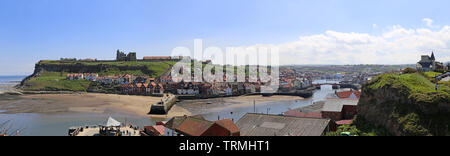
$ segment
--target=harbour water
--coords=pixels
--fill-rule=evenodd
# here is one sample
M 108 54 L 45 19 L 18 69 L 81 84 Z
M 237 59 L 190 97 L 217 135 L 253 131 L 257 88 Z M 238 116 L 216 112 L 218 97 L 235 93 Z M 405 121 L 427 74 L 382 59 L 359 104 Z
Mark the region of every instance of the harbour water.
M 15 135 L 18 130 L 20 136 L 66 136 L 68 128 L 74 126 L 94 125 L 105 124 L 108 117 L 111 116 L 124 123 L 131 123 L 137 126 L 151 125 L 155 123 L 150 118 L 118 112 L 110 112 L 106 114 L 94 113 L 62 113 L 48 114 L 28 113 L 6 114 L 4 110 L 1 110 L 2 103 L 0 103 L 0 130 L 2 131 L 7 130 L 9 135 Z M 20 81 L 26 76 L 0 76 L 0 92 L 5 92 L 14 90 L 14 86 L 20 83 Z
M 290 101 L 285 101 L 271 102 L 262 104 L 258 104 L 246 107 L 232 108 L 225 110 L 205 114 L 201 114 L 208 120 L 214 120 L 226 118 L 232 119 L 236 122 L 243 116 L 247 113 L 254 113 L 273 114 L 278 115 L 290 110 L 310 105 L 314 102 L 321 101 L 325 99 L 327 95 L 334 92 L 331 85 L 324 85 L 321 89 L 316 91 L 313 95 L 313 97 L 300 100 Z M 249 101 L 249 103 L 253 103 L 253 101 Z
M 13 87 L 21 82 L 21 80 L 25 78 L 27 76 L 0 76 L 0 92 L 5 92 L 9 91 L 14 90 Z
M 44 114 L 30 113 L 5 114 L 5 111 L 2 111 L 0 106 L 0 130 L 7 129 L 10 134 L 15 134 L 16 131 L 19 131 L 19 135 L 26 136 L 66 136 L 68 128 L 75 126 L 96 125 L 105 124 L 109 116 L 114 118 L 123 123 L 132 124 L 141 127 L 155 124 L 155 121 L 161 121 L 165 119 L 153 119 L 146 117 L 120 112 L 96 113 L 80 113 L 68 112 Z M 209 112 L 201 114 L 208 120 L 214 120 L 226 118 L 231 118 L 236 122 L 244 115 L 247 113 L 259 113 L 280 114 L 288 110 L 310 105 L 314 102 L 322 100 L 330 93 L 334 92 L 331 86 L 322 86 L 322 89 L 315 92 L 312 98 L 302 99 L 303 100 L 282 101 L 260 104 L 253 105 L 246 107 L 239 107 L 231 108 L 214 112 Z M 17 76 L 13 76 L 11 77 L 0 77 L 0 91 L 9 91 L 14 85 L 18 84 L 23 77 Z M 253 104 L 253 100 L 248 102 Z

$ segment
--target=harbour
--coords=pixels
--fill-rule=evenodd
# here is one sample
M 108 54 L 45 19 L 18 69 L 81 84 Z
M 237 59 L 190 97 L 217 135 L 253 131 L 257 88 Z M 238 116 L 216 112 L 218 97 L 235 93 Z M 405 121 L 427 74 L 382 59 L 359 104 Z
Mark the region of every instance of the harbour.
M 88 94 L 38 95 L 12 96 L 2 96 L 0 99 L 0 124 L 8 121 L 15 124 L 8 124 L 10 131 L 20 130 L 20 135 L 25 136 L 66 136 L 69 128 L 75 126 L 98 125 L 104 123 L 107 118 L 111 116 L 121 122 L 131 124 L 137 127 L 142 127 L 154 124 L 159 121 L 166 121 L 172 116 L 164 115 L 156 117 L 146 115 L 150 108 L 150 105 L 157 102 L 157 99 L 148 100 L 149 97 L 127 96 L 95 94 Z M 312 98 L 288 97 L 280 97 L 276 96 L 272 97 L 253 96 L 233 97 L 181 101 L 174 106 L 173 110 L 184 109 L 187 111 L 172 115 L 174 116 L 187 115 L 201 115 L 210 120 L 214 120 L 228 118 L 236 121 L 245 114 L 256 112 L 260 113 L 279 114 L 289 110 L 304 106 L 311 105 L 313 101 L 318 101 L 324 98 L 326 94 L 334 92 L 330 87 L 316 91 Z M 142 104 L 133 108 L 130 103 L 136 102 L 142 102 Z M 116 102 L 129 102 L 125 104 L 114 104 L 116 99 L 121 101 Z M 75 103 L 71 103 L 72 99 L 80 99 L 80 101 Z M 35 108 L 31 107 L 33 105 L 41 105 L 42 107 Z M 139 112 L 140 109 L 144 109 Z

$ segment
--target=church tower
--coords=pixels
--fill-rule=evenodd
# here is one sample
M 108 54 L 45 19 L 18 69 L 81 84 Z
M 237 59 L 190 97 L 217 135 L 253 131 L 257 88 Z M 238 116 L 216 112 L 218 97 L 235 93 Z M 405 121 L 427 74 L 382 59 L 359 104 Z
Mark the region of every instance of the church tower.
M 432 52 L 431 56 L 431 60 L 435 61 L 435 59 L 434 52 Z

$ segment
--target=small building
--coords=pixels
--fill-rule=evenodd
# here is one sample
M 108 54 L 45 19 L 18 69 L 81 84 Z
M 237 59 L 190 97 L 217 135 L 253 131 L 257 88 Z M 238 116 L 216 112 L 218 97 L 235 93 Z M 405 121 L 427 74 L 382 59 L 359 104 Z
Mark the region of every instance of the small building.
M 350 99 L 355 100 L 360 99 L 361 93 L 361 91 L 350 89 L 351 90 L 343 91 L 335 91 L 335 93 L 331 95 L 327 96 L 327 98 L 336 99 L 334 98 L 343 99 Z
M 187 118 L 193 118 L 202 119 L 204 120 L 203 116 L 197 115 L 195 116 L 184 116 L 174 117 L 165 123 L 164 126 L 165 127 L 167 128 L 165 132 L 166 132 L 166 136 L 178 136 L 182 134 L 177 133 L 176 130 Z
M 353 119 L 356 114 L 357 116 L 357 110 L 358 100 L 344 99 L 328 99 L 325 103 L 323 108 L 321 112 L 322 116 L 322 118 L 328 118 L 337 121 L 345 119 Z
M 194 116 L 192 117 L 185 116 L 181 117 L 175 117 L 168 121 L 164 126 L 173 131 L 167 131 L 167 135 L 186 136 L 240 136 L 240 131 L 237 125 L 234 124 L 232 120 L 228 119 L 221 120 L 217 121 L 209 121 L 200 116 Z
M 289 110 L 291 111 L 284 112 L 283 115 L 286 116 L 296 117 L 309 118 L 322 118 L 322 114 L 319 112 L 311 112 L 307 113 L 301 112 L 294 110 Z
M 224 120 L 219 120 L 214 123 L 216 123 L 224 128 L 228 130 L 229 133 L 226 134 L 226 136 L 240 136 L 240 130 L 238 126 L 230 119 L 222 119 Z
M 241 118 L 237 123 L 237 125 L 241 132 L 241 136 L 322 136 L 331 131 L 336 131 L 336 124 L 332 120 L 328 119 L 306 118 L 294 117 L 277 115 L 257 114 L 248 113 Z
M 162 125 L 155 125 L 153 126 L 145 126 L 143 131 L 144 135 L 151 136 L 164 136 L 165 134 L 165 127 Z
M 417 64 L 416 66 L 417 70 L 426 72 L 431 71 L 433 71 L 437 69 L 444 69 L 444 67 L 443 63 L 439 62 L 436 61 L 435 56 L 433 51 L 431 55 L 431 56 L 426 55 L 422 55 L 421 58 L 421 59 Z

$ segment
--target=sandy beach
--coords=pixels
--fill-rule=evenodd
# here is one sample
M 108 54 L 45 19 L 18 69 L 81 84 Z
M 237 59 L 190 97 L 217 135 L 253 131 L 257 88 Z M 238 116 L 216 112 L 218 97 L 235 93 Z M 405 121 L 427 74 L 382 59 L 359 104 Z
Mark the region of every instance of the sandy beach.
M 46 94 L 34 94 L 16 95 L 2 94 L 5 93 L 19 91 L 13 87 L 18 83 L 4 83 L 0 85 L 0 111 L 4 114 L 31 113 L 42 114 L 73 113 L 86 113 L 109 114 L 117 112 L 138 116 L 165 119 L 177 116 L 205 114 L 215 112 L 220 112 L 226 109 L 245 107 L 252 107 L 254 102 L 258 105 L 263 105 L 273 103 L 279 101 L 291 101 L 302 100 L 303 98 L 295 96 L 273 96 L 269 97 L 255 96 L 244 96 L 220 98 L 189 100 L 184 100 L 173 106 L 167 115 L 148 115 L 151 105 L 160 101 L 160 97 L 140 96 L 119 95 L 113 94 L 85 93 Z
M 12 96 L 4 96 L 0 97 L 0 109 L 4 110 L 4 113 L 8 113 L 12 114 L 17 113 L 41 113 L 45 114 L 52 113 L 79 112 L 94 113 L 107 113 L 113 111 L 117 111 L 131 113 L 134 115 L 145 116 L 149 111 L 150 105 L 160 100 L 156 97 L 135 96 L 89 93 L 83 93 L 81 94 L 42 94 L 34 95 Z
M 175 116 L 192 115 L 202 114 L 210 112 L 218 112 L 224 109 L 232 108 L 253 106 L 253 101 L 255 101 L 257 105 L 262 104 L 279 101 L 294 101 L 304 99 L 300 97 L 290 96 L 274 96 L 270 97 L 254 96 L 245 96 L 222 98 L 195 100 L 188 100 L 182 101 L 173 106 L 167 115 L 148 115 L 151 105 L 158 102 L 161 98 L 157 97 L 120 95 L 89 93 L 82 93 L 78 94 L 41 94 L 33 95 L 11 96 L 0 96 L 0 110 L 3 110 L 5 114 L 26 113 L 39 113 L 43 114 L 64 113 L 74 112 L 91 113 L 101 113 L 105 114 L 115 112 L 129 113 L 138 116 L 149 116 L 153 118 L 171 118 Z

